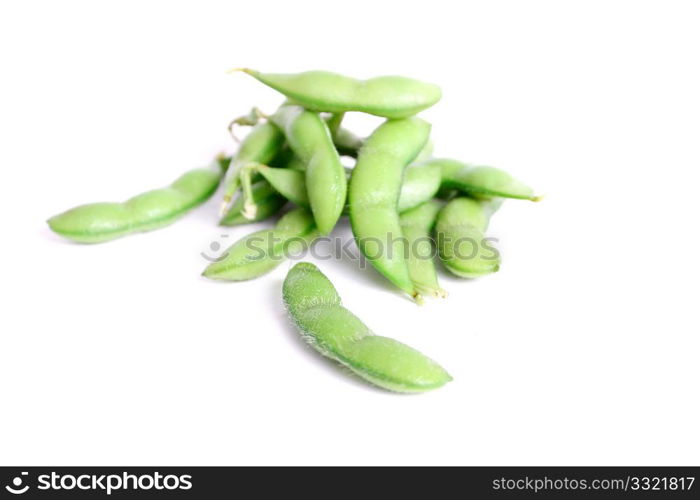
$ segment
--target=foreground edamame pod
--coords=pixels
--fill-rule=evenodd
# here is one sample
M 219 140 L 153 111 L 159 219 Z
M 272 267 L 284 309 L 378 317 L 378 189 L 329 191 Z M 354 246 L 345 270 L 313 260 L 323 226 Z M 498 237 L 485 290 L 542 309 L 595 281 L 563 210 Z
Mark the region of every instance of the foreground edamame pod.
M 314 264 L 302 262 L 295 265 L 289 272 L 283 284 L 283 300 L 292 319 L 306 340 L 320 353 L 338 361 L 366 380 L 380 387 L 397 392 L 422 392 L 438 388 L 453 379 L 439 364 L 414 349 L 393 339 L 374 335 L 361 320 L 342 306 L 338 293 L 326 276 Z
M 437 216 L 443 204 L 435 200 L 429 200 L 401 214 L 400 218 L 403 235 L 406 239 L 409 247 L 409 254 L 407 262 L 410 277 L 416 289 L 423 294 L 438 297 L 446 297 L 447 293 L 439 285 L 435 265 L 433 241 L 430 237 L 431 232 L 435 224 Z
M 367 140 L 360 151 L 350 182 L 348 198 L 350 220 L 354 236 L 360 251 L 377 270 L 399 288 L 419 300 L 419 295 L 410 279 L 405 256 L 405 242 L 402 235 L 397 207 L 399 199 L 404 169 L 419 153 L 424 146 L 429 136 L 430 124 L 416 117 L 399 120 L 389 120 L 379 126 Z
M 223 174 L 230 160 L 222 157 L 208 167 L 191 170 L 180 177 L 168 187 L 150 191 L 137 195 L 122 203 L 96 203 L 79 206 L 51 218 L 46 222 L 54 232 L 64 237 L 80 243 L 96 243 L 112 240 L 132 233 L 153 230 L 170 224 L 190 210 L 206 201 L 216 190 Z
M 217 261 L 210 264 L 203 273 L 205 277 L 217 280 L 239 281 L 253 279 L 265 274 L 280 265 L 288 255 L 304 250 L 316 236 L 313 218 L 307 208 L 297 208 L 287 213 L 279 220 L 274 229 L 268 229 L 255 232 L 239 240 L 226 250 L 223 257 Z
M 464 197 L 452 199 L 438 214 L 435 230 L 440 258 L 445 268 L 455 275 L 466 278 L 474 278 L 498 271 L 500 264 L 500 255 L 485 237 L 484 232 L 487 227 L 492 207 L 490 203 Z
M 290 147 L 305 166 L 305 177 L 309 202 L 318 230 L 323 234 L 329 234 L 337 222 L 344 207 L 347 189 L 346 174 L 332 140 L 327 126 L 317 113 L 308 111 L 298 106 L 285 105 L 270 119 L 283 131 Z
M 301 105 L 307 109 L 321 112 L 342 113 L 352 111 L 358 111 L 388 118 L 403 118 L 412 116 L 438 102 L 441 97 L 441 89 L 436 85 L 400 76 L 382 76 L 365 80 L 359 80 L 331 72 L 321 71 L 310 71 L 294 74 L 263 73 L 247 68 L 239 69 L 252 76 L 264 84 L 280 92 L 292 101 Z

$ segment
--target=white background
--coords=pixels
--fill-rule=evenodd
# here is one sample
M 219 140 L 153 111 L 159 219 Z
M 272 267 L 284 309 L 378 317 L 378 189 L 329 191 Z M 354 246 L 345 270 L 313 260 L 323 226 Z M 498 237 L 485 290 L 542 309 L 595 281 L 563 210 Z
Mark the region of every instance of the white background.
M 2 230 L 0 342 L 0 463 L 5 464 L 700 464 L 698 334 L 700 128 L 699 15 L 692 2 L 473 2 L 436 1 L 256 2 L 3 2 L 0 12 L 1 80 L 0 179 Z M 228 229 L 216 227 L 218 198 L 167 229 L 93 246 L 71 244 L 50 233 L 44 222 L 49 216 L 84 202 L 118 200 L 168 183 L 183 171 L 207 163 L 219 150 L 235 150 L 225 128 L 228 120 L 255 105 L 272 111 L 281 97 L 243 74 L 227 75 L 224 71 L 239 65 L 275 72 L 328 69 L 360 77 L 399 73 L 441 84 L 445 97 L 427 112 L 438 154 L 502 167 L 547 195 L 543 203 L 509 201 L 493 219 L 490 235 L 499 238 L 504 265 L 498 274 L 471 282 L 441 276 L 450 298 L 417 308 L 370 269 L 361 272 L 351 260 L 316 262 L 338 287 L 346 305 L 377 332 L 409 343 L 442 363 L 455 381 L 432 393 L 405 397 L 374 389 L 321 358 L 301 341 L 281 307 L 281 284 L 289 265 L 253 282 L 220 284 L 199 277 L 212 243 L 226 244 L 266 224 Z M 378 122 L 354 118 L 349 123 L 365 133 Z M 346 222 L 335 234 L 350 237 Z

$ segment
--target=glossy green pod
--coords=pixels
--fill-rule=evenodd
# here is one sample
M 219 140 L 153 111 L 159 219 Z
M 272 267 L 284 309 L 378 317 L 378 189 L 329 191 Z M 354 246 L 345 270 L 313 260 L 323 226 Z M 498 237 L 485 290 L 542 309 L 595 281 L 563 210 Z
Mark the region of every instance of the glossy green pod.
M 431 237 L 431 233 L 436 221 L 437 216 L 442 207 L 442 203 L 435 200 L 430 200 L 402 213 L 400 218 L 403 235 L 406 239 L 409 247 L 409 256 L 407 261 L 410 277 L 416 289 L 423 295 L 439 297 L 446 297 L 446 292 L 439 286 L 435 264 L 435 253 L 434 242 Z
M 417 298 L 419 294 L 415 289 L 409 275 L 405 255 L 405 242 L 402 236 L 399 214 L 397 209 L 405 167 L 414 160 L 426 143 L 430 132 L 430 125 L 417 117 L 399 120 L 389 120 L 379 126 L 365 142 L 361 150 L 351 177 L 348 199 L 350 220 L 354 237 L 361 252 L 376 269 L 400 289 Z
M 260 166 L 256 169 L 264 179 L 278 192 L 285 198 L 299 206 L 309 207 L 309 200 L 307 192 L 305 172 L 296 169 L 284 168 L 273 168 L 264 166 Z
M 222 258 L 210 264 L 203 272 L 203 276 L 213 280 L 241 281 L 256 278 L 272 270 L 281 264 L 290 253 L 294 254 L 305 249 L 316 236 L 313 218 L 307 208 L 296 208 L 286 214 L 279 220 L 274 229 L 267 229 L 255 232 L 239 240 L 225 251 Z
M 447 203 L 438 215 L 435 230 L 440 258 L 445 268 L 455 275 L 466 278 L 475 278 L 498 271 L 500 264 L 500 254 L 485 237 L 484 233 L 488 225 L 490 213 L 490 205 L 481 201 L 464 197 L 458 197 Z
M 440 166 L 442 173 L 441 187 L 445 189 L 456 189 L 471 196 L 481 198 L 492 198 L 496 197 L 539 201 L 540 197 L 534 194 L 534 190 L 504 171 L 493 167 L 472 165 L 449 159 L 432 159 L 425 161 L 426 165 Z
M 229 159 L 220 158 L 207 168 L 194 169 L 184 174 L 167 187 L 139 194 L 122 203 L 97 203 L 82 205 L 52 217 L 47 221 L 50 228 L 56 233 L 64 237 L 80 243 L 95 243 L 107 241 L 133 233 L 153 230 L 170 224 L 195 207 L 203 203 L 216 191 Z
M 382 76 L 365 80 L 359 80 L 331 72 L 321 71 L 310 71 L 293 74 L 264 73 L 246 68 L 240 70 L 249 74 L 264 84 L 278 91 L 294 102 L 299 104 L 307 109 L 321 112 L 342 113 L 352 111 L 358 111 L 392 119 L 410 117 L 433 105 L 441 99 L 441 89 L 436 85 L 400 76 Z
M 317 113 L 308 111 L 298 106 L 284 105 L 271 119 L 283 132 L 290 147 L 305 166 L 305 176 L 310 207 L 318 229 L 323 234 L 329 234 L 337 222 L 344 207 L 347 189 L 346 174 L 332 140 L 327 126 Z
M 295 265 L 289 272 L 283 284 L 283 299 L 291 318 L 305 339 L 320 353 L 341 363 L 366 380 L 380 387 L 393 391 L 409 393 L 423 392 L 441 387 L 453 379 L 444 368 L 418 351 L 393 339 L 375 335 L 359 318 L 342 306 L 341 300 L 335 288 L 325 275 L 313 264 L 302 262 Z

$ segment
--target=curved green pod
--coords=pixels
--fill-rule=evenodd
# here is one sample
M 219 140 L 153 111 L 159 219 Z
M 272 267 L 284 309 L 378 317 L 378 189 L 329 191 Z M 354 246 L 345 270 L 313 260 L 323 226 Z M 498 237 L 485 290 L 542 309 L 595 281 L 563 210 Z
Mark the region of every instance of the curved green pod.
M 192 209 L 207 200 L 216 190 L 229 160 L 220 157 L 210 167 L 191 170 L 184 174 L 167 187 L 139 194 L 122 203 L 95 203 L 79 206 L 50 218 L 47 222 L 50 228 L 56 233 L 71 240 L 82 243 L 97 243 L 112 240 L 133 233 L 153 230 L 170 224 Z
M 533 189 L 516 179 L 506 172 L 494 167 L 472 165 L 449 159 L 433 159 L 425 162 L 426 165 L 440 166 L 442 173 L 441 187 L 445 189 L 456 189 L 471 196 L 479 198 L 493 198 L 497 197 L 538 201 L 542 198 L 534 194 Z
M 226 214 L 220 219 L 219 224 L 223 226 L 233 226 L 251 223 L 261 221 L 275 215 L 285 205 L 287 200 L 281 195 L 265 180 L 262 180 L 253 184 L 251 188 L 253 201 L 257 208 L 256 212 L 252 218 L 248 218 L 243 215 L 245 200 L 244 196 L 239 196 L 234 200 Z
M 490 204 L 466 197 L 458 197 L 447 203 L 438 215 L 435 230 L 440 258 L 445 268 L 453 274 L 466 278 L 475 278 L 498 271 L 500 264 L 500 256 L 498 252 L 485 238 L 484 233 L 488 225 L 491 209 Z
M 410 279 L 405 256 L 405 242 L 402 236 L 399 214 L 397 209 L 405 167 L 415 159 L 429 138 L 430 124 L 416 117 L 399 120 L 389 120 L 378 127 L 366 141 L 361 150 L 351 177 L 348 199 L 350 220 L 354 237 L 361 252 L 376 269 L 400 289 L 418 299 L 419 295 Z
M 305 166 L 305 176 L 310 206 L 318 229 L 323 234 L 329 234 L 337 222 L 343 210 L 347 189 L 346 174 L 332 140 L 327 126 L 317 113 L 308 111 L 298 106 L 284 105 L 271 119 L 283 132 L 290 147 Z
M 423 392 L 441 387 L 452 379 L 448 372 L 438 364 L 418 351 L 393 339 L 376 335 L 354 314 L 342 306 L 341 300 L 335 288 L 325 275 L 313 264 L 302 262 L 295 265 L 289 272 L 283 284 L 283 299 L 291 318 L 305 339 L 320 353 L 341 363 L 366 380 L 380 387 L 393 391 L 409 393 Z
M 296 169 L 286 168 L 273 168 L 261 165 L 256 168 L 257 172 L 279 193 L 288 200 L 300 206 L 309 207 L 309 201 L 306 184 L 305 172 Z
M 274 229 L 261 230 L 248 235 L 235 243 L 224 252 L 224 257 L 210 264 L 203 272 L 203 276 L 215 280 L 238 281 L 249 280 L 263 275 L 280 265 L 285 259 L 288 253 L 296 253 L 302 250 L 317 236 L 312 215 L 306 208 L 297 208 L 284 215 L 277 223 Z
M 294 102 L 299 104 L 307 109 L 321 112 L 342 113 L 352 111 L 358 111 L 393 119 L 410 117 L 438 102 L 441 97 L 441 89 L 436 85 L 400 76 L 384 76 L 363 80 L 359 80 L 331 72 L 321 71 L 310 71 L 293 74 L 263 73 L 252 69 L 242 68 L 240 70 L 252 76 L 264 84 L 278 91 Z
M 433 241 L 430 236 L 438 214 L 443 204 L 435 200 L 429 200 L 401 214 L 400 218 L 403 235 L 406 239 L 409 246 L 409 256 L 407 262 L 410 277 L 415 287 L 421 294 L 438 297 L 447 297 L 446 292 L 439 286 L 435 264 Z

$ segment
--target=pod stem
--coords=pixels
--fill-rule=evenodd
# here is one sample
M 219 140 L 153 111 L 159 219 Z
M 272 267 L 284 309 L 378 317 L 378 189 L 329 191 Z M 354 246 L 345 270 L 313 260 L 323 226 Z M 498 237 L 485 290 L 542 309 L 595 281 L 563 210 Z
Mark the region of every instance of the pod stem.
M 219 216 L 222 217 L 225 215 L 228 210 L 231 200 L 231 196 L 224 196 L 224 199 L 221 204 L 219 208 Z
M 243 208 L 241 212 L 246 219 L 253 220 L 257 213 L 258 208 L 253 196 L 251 177 L 254 170 L 258 168 L 259 164 L 254 163 L 244 166 L 241 170 L 240 177 L 244 200 Z
M 223 200 L 219 210 L 219 214 L 222 218 L 226 214 L 233 199 L 234 194 L 238 191 L 240 183 L 240 172 L 238 168 L 230 166 L 224 179 L 225 191 L 223 195 Z
M 249 126 L 251 127 L 257 125 L 261 119 L 268 119 L 269 115 L 265 113 L 257 107 L 253 107 L 248 114 L 237 117 L 231 120 L 227 128 L 231 136 L 235 142 L 239 143 L 241 142 L 240 138 L 235 134 L 235 126 Z
M 337 135 L 339 129 L 344 118 L 345 113 L 333 113 L 327 121 L 327 125 L 332 138 L 335 138 Z

